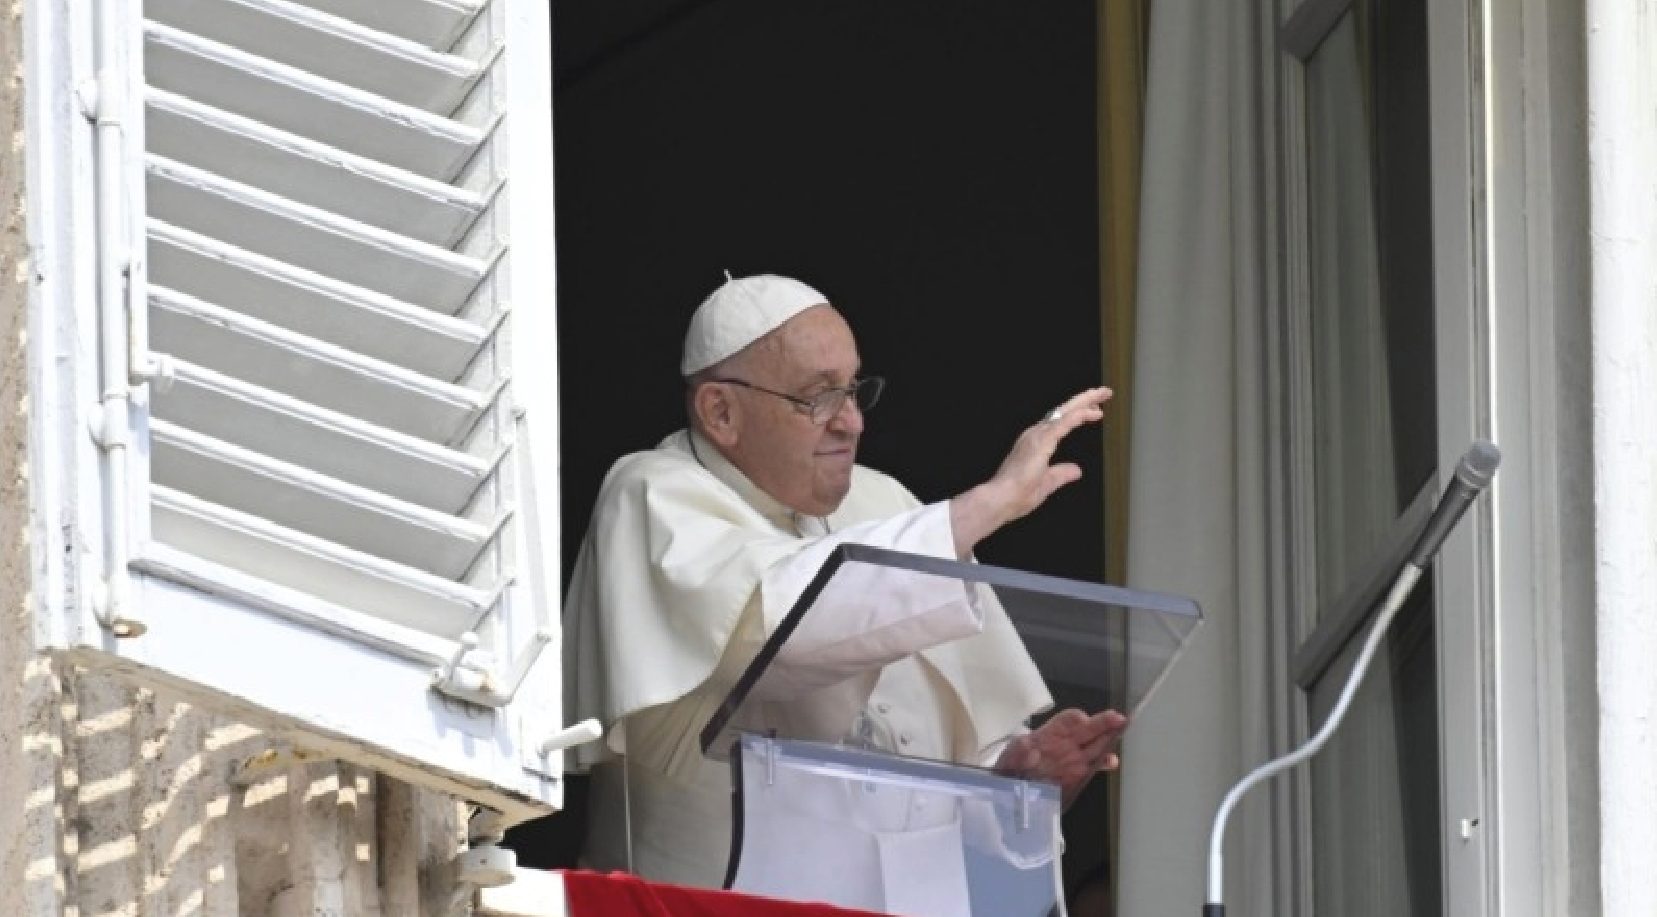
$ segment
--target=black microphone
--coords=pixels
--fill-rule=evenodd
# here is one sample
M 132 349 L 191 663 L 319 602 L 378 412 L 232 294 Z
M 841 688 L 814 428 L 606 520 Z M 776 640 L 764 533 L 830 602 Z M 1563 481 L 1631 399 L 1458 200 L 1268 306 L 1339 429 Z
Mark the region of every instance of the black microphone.
M 1501 453 L 1493 443 L 1481 440 L 1474 443 L 1461 459 L 1454 474 L 1412 550 L 1409 562 L 1418 568 L 1424 569 L 1438 551 L 1442 543 L 1480 492 L 1489 485 L 1501 459 Z

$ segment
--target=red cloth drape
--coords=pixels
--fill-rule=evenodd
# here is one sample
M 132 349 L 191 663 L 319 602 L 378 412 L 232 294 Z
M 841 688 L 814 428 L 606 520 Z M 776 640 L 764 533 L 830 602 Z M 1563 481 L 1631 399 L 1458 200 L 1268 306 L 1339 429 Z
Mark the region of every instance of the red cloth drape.
M 567 871 L 562 874 L 570 917 L 870 917 L 870 913 L 819 904 L 786 901 L 726 891 L 692 888 L 645 881 L 633 875 L 619 872 L 605 874 L 583 871 Z

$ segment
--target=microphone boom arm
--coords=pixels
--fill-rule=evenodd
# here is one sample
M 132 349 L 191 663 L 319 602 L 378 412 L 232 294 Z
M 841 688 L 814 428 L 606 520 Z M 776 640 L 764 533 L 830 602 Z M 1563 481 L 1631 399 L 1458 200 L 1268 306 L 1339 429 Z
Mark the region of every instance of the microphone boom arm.
M 1371 662 L 1397 613 L 1424 571 L 1412 563 L 1407 563 L 1395 580 L 1381 611 L 1373 622 L 1369 634 L 1337 701 L 1317 733 L 1294 751 L 1257 767 L 1234 786 L 1223 800 L 1214 818 L 1209 845 L 1208 891 L 1203 917 L 1221 917 L 1223 910 L 1223 838 L 1230 812 L 1250 789 L 1276 775 L 1309 759 L 1325 746 L 1342 721 Z
M 1493 442 L 1477 441 L 1463 457 L 1408 560 L 1404 563 L 1374 622 L 1337 701 L 1316 734 L 1293 751 L 1257 767 L 1231 788 L 1216 812 L 1210 835 L 1207 890 L 1202 917 L 1223 917 L 1223 840 L 1228 817 L 1245 793 L 1262 782 L 1308 760 L 1325 746 L 1343 719 L 1391 623 L 1441 545 L 1479 493 L 1489 484 L 1502 457 Z

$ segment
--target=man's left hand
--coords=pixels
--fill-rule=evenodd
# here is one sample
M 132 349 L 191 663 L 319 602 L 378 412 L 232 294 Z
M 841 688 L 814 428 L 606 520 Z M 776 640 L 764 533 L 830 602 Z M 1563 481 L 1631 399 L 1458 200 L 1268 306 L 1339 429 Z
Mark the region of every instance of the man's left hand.
M 1127 725 L 1127 717 L 1113 709 L 1089 716 L 1080 709 L 1070 708 L 1057 713 L 1032 732 L 1011 738 L 994 769 L 1003 774 L 1052 781 L 1060 786 L 1064 803 L 1069 804 L 1096 772 L 1112 770 L 1120 765 L 1115 749 Z

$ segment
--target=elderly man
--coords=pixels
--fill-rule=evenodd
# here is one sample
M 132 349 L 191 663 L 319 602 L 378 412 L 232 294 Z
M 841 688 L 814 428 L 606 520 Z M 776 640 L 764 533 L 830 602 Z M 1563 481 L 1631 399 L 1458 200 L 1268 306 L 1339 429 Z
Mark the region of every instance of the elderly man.
M 573 718 L 597 717 L 607 728 L 606 742 L 581 750 L 575 766 L 592 770 L 592 802 L 585 858 L 594 868 L 631 868 L 648 877 L 686 884 L 717 886 L 725 875 L 731 812 L 728 768 L 701 756 L 698 733 L 834 544 L 854 542 L 965 560 L 982 538 L 1029 513 L 1081 473 L 1074 464 L 1052 462 L 1057 444 L 1077 427 L 1099 421 L 1109 389 L 1080 392 L 1020 436 L 994 476 L 950 500 L 923 506 L 894 479 L 855 463 L 865 413 L 879 398 L 884 381 L 863 375 L 853 333 L 825 297 L 796 280 L 763 275 L 729 280 L 705 301 L 691 320 L 682 358 L 690 426 L 649 451 L 624 457 L 608 472 L 565 604 L 566 698 Z M 1024 722 L 1052 704 L 1023 646 L 995 602 L 965 602 L 944 620 L 901 620 L 917 603 L 893 602 L 892 621 L 861 622 L 880 636 L 841 633 L 843 622 L 808 615 L 789 642 L 809 668 L 811 646 L 834 646 L 838 689 L 807 700 L 815 721 L 854 722 L 895 751 L 1055 780 L 1072 796 L 1096 771 L 1116 766 L 1113 749 L 1126 721 L 1120 714 L 1066 710 L 1031 732 Z

